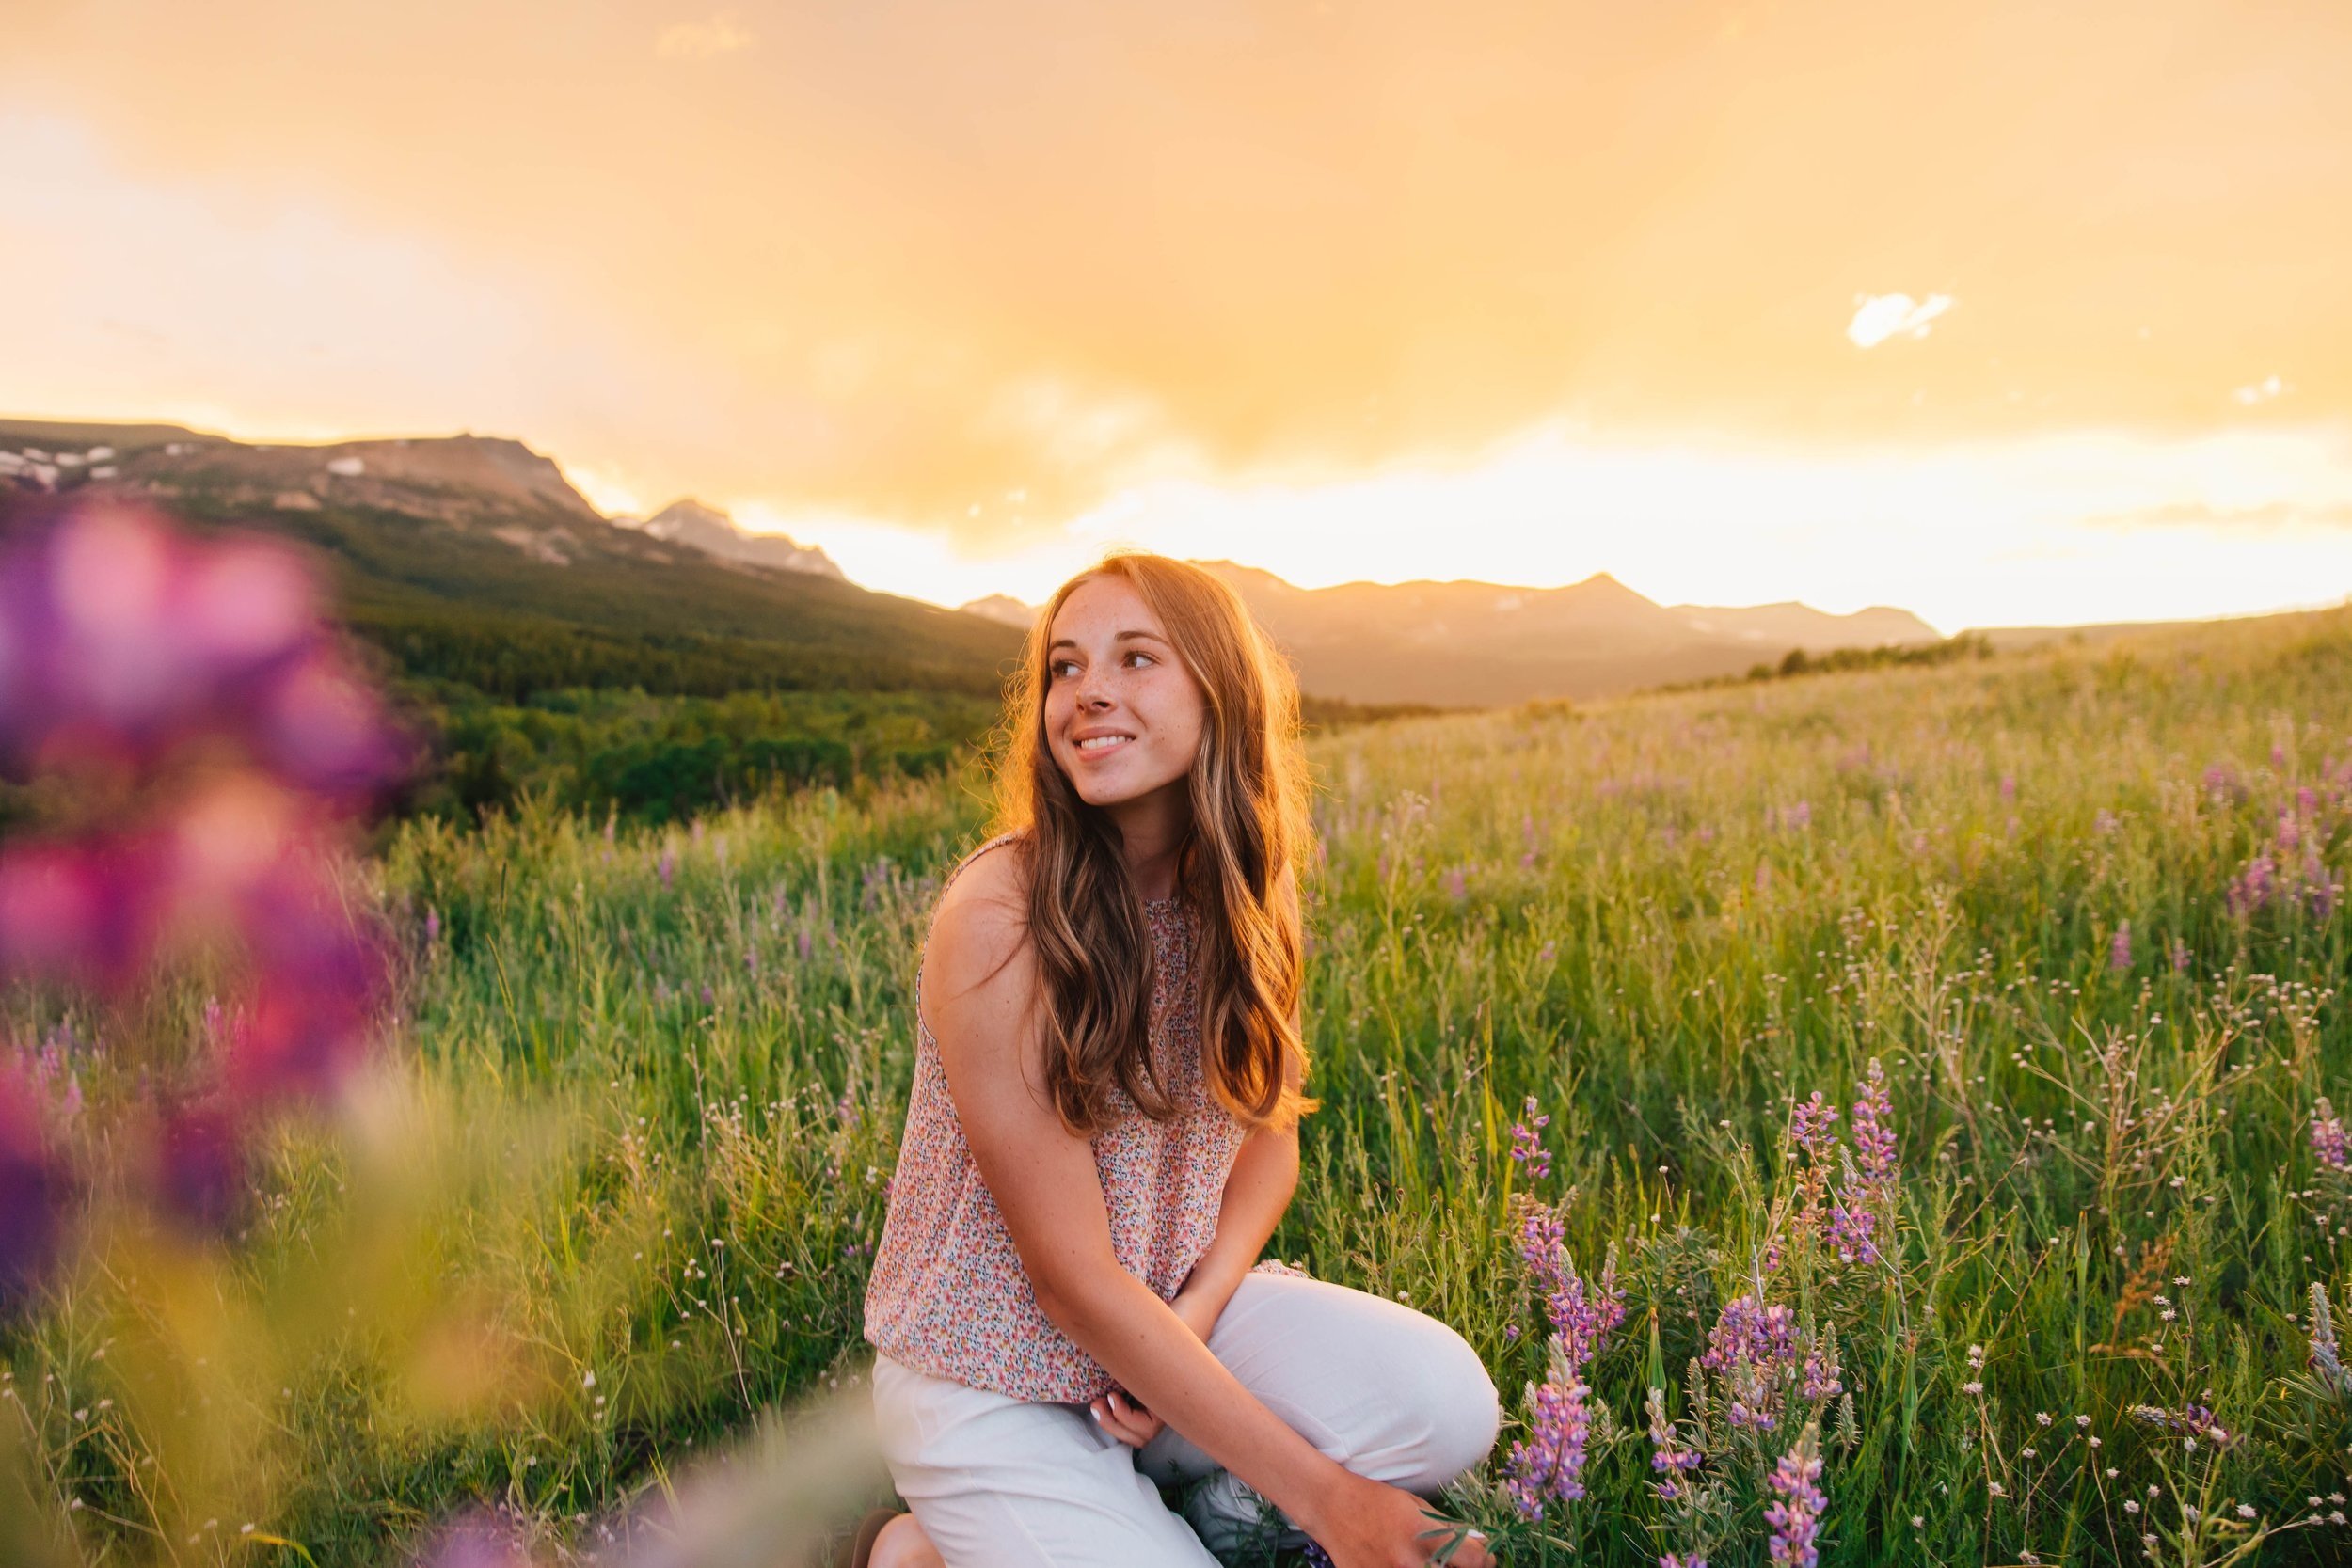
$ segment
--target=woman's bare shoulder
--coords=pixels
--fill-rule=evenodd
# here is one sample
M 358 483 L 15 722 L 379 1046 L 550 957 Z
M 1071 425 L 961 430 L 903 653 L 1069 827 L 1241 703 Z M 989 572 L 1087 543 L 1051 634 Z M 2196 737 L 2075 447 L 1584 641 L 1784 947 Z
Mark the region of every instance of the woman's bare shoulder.
M 926 1004 L 935 996 L 944 1005 L 951 1006 L 992 994 L 1009 998 L 1025 992 L 1032 966 L 1028 958 L 1025 871 L 1015 841 L 1002 843 L 969 860 L 944 893 L 933 918 L 926 953 Z

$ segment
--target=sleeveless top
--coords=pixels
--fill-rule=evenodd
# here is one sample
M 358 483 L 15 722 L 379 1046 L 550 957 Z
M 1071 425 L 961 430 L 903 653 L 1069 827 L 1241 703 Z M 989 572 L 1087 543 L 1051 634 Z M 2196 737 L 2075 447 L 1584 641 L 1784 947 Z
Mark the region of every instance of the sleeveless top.
M 1026 1401 L 1087 1402 L 1111 1389 L 1116 1381 L 1047 1318 L 961 1129 L 935 1038 L 922 1017 L 918 970 L 914 1069 L 900 1151 L 866 1298 L 865 1337 L 876 1349 L 914 1370 Z M 1165 1299 L 1172 1298 L 1214 1237 L 1226 1180 L 1246 1132 L 1206 1091 L 1191 960 L 1198 924 L 1176 898 L 1145 903 L 1155 964 L 1150 1047 L 1158 1079 L 1178 1111 L 1168 1122 L 1154 1122 L 1113 1085 L 1113 1121 L 1090 1140 L 1118 1262 Z M 950 874 L 948 884 L 973 860 L 1014 837 L 1009 833 L 979 847 Z

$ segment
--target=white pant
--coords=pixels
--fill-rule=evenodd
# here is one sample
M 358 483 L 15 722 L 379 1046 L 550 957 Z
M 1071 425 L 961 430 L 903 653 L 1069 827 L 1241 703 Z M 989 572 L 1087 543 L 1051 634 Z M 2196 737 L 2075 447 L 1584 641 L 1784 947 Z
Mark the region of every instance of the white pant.
M 898 1489 L 950 1568 L 1206 1567 L 1254 1541 L 1295 1549 L 1305 1538 L 1263 1503 L 1256 1494 L 1169 1428 L 1138 1451 L 1098 1430 L 1083 1405 L 1027 1402 L 924 1374 L 878 1355 L 873 1390 L 882 1447 Z M 1497 1391 L 1478 1356 L 1452 1328 L 1395 1302 L 1299 1275 L 1248 1274 L 1212 1331 L 1207 1347 L 1243 1385 L 1323 1453 L 1353 1472 L 1430 1497 L 1487 1455 L 1501 1420 Z M 1158 1486 L 1184 1487 L 1181 1518 L 1161 1502 Z

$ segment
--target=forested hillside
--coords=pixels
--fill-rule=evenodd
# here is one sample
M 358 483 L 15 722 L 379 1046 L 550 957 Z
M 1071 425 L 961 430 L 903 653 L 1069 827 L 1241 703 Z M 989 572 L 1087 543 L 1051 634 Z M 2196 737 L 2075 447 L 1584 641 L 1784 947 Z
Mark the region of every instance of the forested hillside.
M 735 560 L 603 519 L 546 459 L 516 442 L 475 437 L 290 447 L 236 443 L 170 426 L 66 425 L 0 421 L 0 444 L 38 453 L 56 490 L 0 489 L 0 531 L 111 494 L 160 508 L 201 531 L 253 530 L 294 544 L 314 561 L 342 623 L 367 649 L 422 745 L 421 765 L 392 813 L 469 821 L 537 792 L 559 807 L 655 825 L 770 789 L 937 773 L 974 754 L 994 720 L 1023 632 L 999 621 L 863 589 L 835 576 Z M 1317 702 L 1310 717 L 1326 723 L 1407 710 Z M 24 811 L 0 785 L 0 826 Z

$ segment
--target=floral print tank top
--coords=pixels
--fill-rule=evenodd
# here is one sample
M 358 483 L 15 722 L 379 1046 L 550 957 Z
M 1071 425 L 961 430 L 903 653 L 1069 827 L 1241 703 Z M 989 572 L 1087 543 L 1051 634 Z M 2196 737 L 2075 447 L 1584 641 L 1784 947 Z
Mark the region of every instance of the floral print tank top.
M 1110 1375 L 1047 1319 L 961 1132 L 935 1040 L 920 1013 L 918 974 L 915 1060 L 901 1147 L 866 1302 L 865 1337 L 879 1351 L 914 1370 L 1026 1401 L 1086 1402 L 1115 1386 Z M 1117 1259 L 1164 1299 L 1172 1298 L 1213 1238 L 1226 1181 L 1245 1131 L 1206 1091 L 1192 966 L 1197 923 L 1177 899 L 1145 902 L 1154 958 L 1152 1064 L 1179 1113 L 1168 1122 L 1153 1122 L 1114 1087 L 1115 1120 L 1091 1140 Z M 1013 836 L 1007 834 L 979 847 L 952 875 Z

